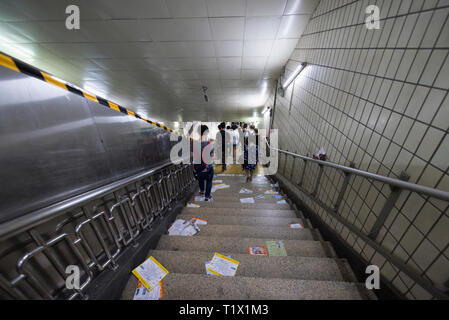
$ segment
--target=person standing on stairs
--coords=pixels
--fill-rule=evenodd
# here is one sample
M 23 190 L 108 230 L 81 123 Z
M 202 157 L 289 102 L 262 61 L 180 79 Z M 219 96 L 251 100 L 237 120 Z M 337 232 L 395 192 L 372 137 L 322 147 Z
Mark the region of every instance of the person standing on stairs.
M 209 131 L 207 125 L 201 125 L 200 128 L 201 142 L 192 142 L 193 146 L 194 172 L 194 177 L 199 181 L 200 195 L 205 195 L 205 201 L 209 201 L 212 199 L 211 192 L 212 186 L 212 182 L 214 175 L 214 167 L 213 163 L 214 151 L 213 144 L 210 143 L 209 136 Z
M 233 153 L 233 163 L 237 163 L 236 155 L 237 151 L 237 147 L 239 142 L 240 134 L 239 136 L 239 131 L 237 125 L 234 123 L 233 122 L 231 127 L 232 131 L 232 135 Z
M 245 172 L 246 177 L 246 182 L 248 182 L 252 181 L 252 179 L 254 172 L 255 171 L 258 159 L 258 147 L 256 144 L 256 140 L 257 138 L 255 134 L 252 134 L 245 138 L 244 149 L 244 162 L 242 166 L 242 167 Z
M 259 133 L 257 128 L 254 128 L 254 133 L 256 136 L 256 145 L 258 149 L 259 147 Z
M 221 122 L 218 127 L 219 131 L 216 136 L 215 142 L 217 146 L 213 149 L 216 149 L 218 154 L 217 155 L 220 160 L 221 158 L 222 170 L 223 173 L 226 169 L 226 157 L 229 152 L 229 146 L 231 142 L 231 135 L 225 130 L 226 126 L 224 122 Z

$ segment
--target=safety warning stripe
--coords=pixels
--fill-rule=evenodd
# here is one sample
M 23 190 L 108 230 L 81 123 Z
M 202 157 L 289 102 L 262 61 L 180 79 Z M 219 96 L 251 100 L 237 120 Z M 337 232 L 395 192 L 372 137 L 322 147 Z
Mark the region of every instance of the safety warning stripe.
M 157 122 L 147 119 L 132 111 L 116 104 L 108 100 L 81 90 L 68 83 L 60 81 L 48 74 L 32 66 L 17 59 L 0 52 L 0 65 L 21 73 L 23 73 L 46 82 L 70 92 L 74 93 L 80 96 L 97 103 L 114 110 L 141 120 L 158 127 L 166 131 L 175 133 L 183 138 L 189 138 L 180 132 L 171 129 Z

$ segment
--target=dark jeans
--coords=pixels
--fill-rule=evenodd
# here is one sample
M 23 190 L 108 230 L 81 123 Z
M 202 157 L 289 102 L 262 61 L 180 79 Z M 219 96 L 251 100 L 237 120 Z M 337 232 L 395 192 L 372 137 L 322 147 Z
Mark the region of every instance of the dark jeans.
M 223 149 L 222 164 L 222 171 L 225 171 L 227 166 L 226 164 L 225 157 L 225 152 Z
M 211 196 L 212 182 L 214 174 L 214 170 L 212 169 L 206 172 L 201 172 L 197 174 L 197 178 L 199 183 L 199 187 L 201 192 L 205 192 L 205 196 L 206 198 L 210 198 Z

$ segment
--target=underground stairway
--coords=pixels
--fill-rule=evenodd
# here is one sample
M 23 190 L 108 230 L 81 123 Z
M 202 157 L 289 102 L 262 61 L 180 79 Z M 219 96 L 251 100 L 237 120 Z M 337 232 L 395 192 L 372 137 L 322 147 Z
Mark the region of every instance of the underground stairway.
M 334 1 L 330 0 L 83 0 L 1 0 L 0 11 L 0 300 L 133 300 L 139 284 L 132 271 L 151 256 L 170 272 L 162 279 L 163 299 L 360 299 L 449 300 L 449 0 Z M 245 137 L 259 136 L 259 165 L 272 169 L 260 172 L 248 183 L 237 165 L 216 173 L 213 202 L 195 201 L 199 195 L 188 148 L 193 141 L 203 139 L 194 127 L 207 125 L 211 143 L 220 141 L 223 120 L 236 150 L 243 149 Z M 208 275 L 205 264 L 218 253 L 240 262 L 233 276 Z M 168 231 L 175 219 L 191 221 L 194 216 L 208 221 L 193 236 L 170 235 Z M 266 255 L 251 255 L 250 247 L 265 247 Z M 368 290 L 365 281 L 373 280 L 375 290 Z M 264 194 L 275 187 L 278 194 Z M 239 193 L 243 187 L 253 193 Z
M 185 207 L 175 219 L 189 220 L 196 216 L 208 221 L 207 225 L 201 225 L 199 232 L 192 236 L 174 236 L 166 234 L 162 235 L 156 247 L 147 253 L 147 258 L 152 256 L 170 272 L 162 281 L 163 293 L 162 299 L 186 299 L 191 300 L 214 299 L 251 300 L 262 299 L 336 299 L 343 300 L 376 299 L 374 293 L 358 282 L 347 261 L 343 258 L 337 256 L 330 242 L 324 241 L 319 231 L 301 213 L 269 177 L 262 175 L 256 175 L 250 183 L 243 174 L 215 174 L 214 185 L 221 183 L 230 187 L 216 190 L 213 194 L 213 202 L 195 201 L 195 196 L 199 195 L 198 190 L 189 202 L 201 206 L 193 208 Z M 226 277 L 206 274 L 205 264 L 216 252 L 230 257 L 239 262 L 235 277 Z M 284 244 L 286 256 L 270 256 L 268 252 L 263 256 L 249 255 L 249 247 L 267 246 L 267 241 L 280 241 Z M 131 274 L 121 298 L 125 300 L 132 300 L 139 280 Z M 279 197 L 255 198 L 268 191 L 277 192 L 286 200 L 287 204 L 279 204 Z M 256 203 L 241 203 L 239 199 L 253 197 Z M 303 229 L 291 229 L 289 224 L 302 224 Z M 251 194 L 240 193 L 241 188 L 253 191 Z

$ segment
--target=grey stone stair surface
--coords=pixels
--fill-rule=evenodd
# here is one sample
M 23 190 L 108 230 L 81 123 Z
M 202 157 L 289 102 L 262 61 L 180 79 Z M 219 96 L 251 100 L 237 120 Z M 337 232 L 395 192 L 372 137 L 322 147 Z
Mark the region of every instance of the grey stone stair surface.
M 148 257 L 152 256 L 170 272 L 163 280 L 163 299 L 202 300 L 276 300 L 330 299 L 347 300 L 376 299 L 375 295 L 358 282 L 347 260 L 338 257 L 331 243 L 324 240 L 320 233 L 310 222 L 288 199 L 279 188 L 271 186 L 272 182 L 265 176 L 255 176 L 251 182 L 246 182 L 246 176 L 216 176 L 213 180 L 222 180 L 230 188 L 215 190 L 212 202 L 197 201 L 193 197 L 189 202 L 199 204 L 199 208 L 184 208 L 176 218 L 189 220 L 193 217 L 199 217 L 208 221 L 207 225 L 200 225 L 198 233 L 190 237 L 162 235 L 155 248 L 148 252 Z M 239 262 L 236 274 L 230 278 L 206 274 L 205 263 L 213 258 L 215 252 L 231 257 Z M 249 247 L 267 247 L 267 241 L 281 241 L 285 249 L 286 256 L 271 256 L 269 251 L 265 256 L 250 255 Z M 133 299 L 138 279 L 132 273 L 122 294 L 121 299 Z M 279 199 L 257 199 L 256 196 L 270 189 L 278 191 L 289 204 L 278 204 Z M 255 204 L 240 203 L 240 198 L 254 198 Z M 301 223 L 305 229 L 291 229 L 288 224 Z M 253 194 L 239 194 L 242 188 L 252 190 Z
M 236 276 L 291 279 L 316 280 L 345 281 L 339 267 L 333 258 L 302 257 L 294 256 L 271 257 L 269 256 L 252 256 L 247 253 L 243 254 L 232 253 L 231 257 L 240 263 L 237 269 Z M 214 254 L 214 251 L 209 252 L 183 251 L 150 250 L 147 257 L 152 256 L 168 270 L 174 273 L 205 274 L 205 262 L 211 260 Z M 225 252 L 218 252 L 222 254 Z
M 247 195 L 251 196 L 251 195 L 255 196 L 259 194 L 264 194 L 267 190 L 272 190 L 280 192 L 278 189 L 270 187 L 269 183 L 268 185 L 261 184 L 253 185 L 237 183 L 233 183 L 223 182 L 228 185 L 229 185 L 229 188 L 218 189 L 212 194 L 217 195 L 225 195 L 230 197 L 237 196 L 243 196 Z M 252 191 L 252 193 L 240 193 L 241 188 L 242 189 L 247 189 Z
M 280 239 L 270 239 L 250 238 L 238 237 L 240 238 L 204 236 L 197 235 L 190 237 L 163 235 L 160 240 L 156 249 L 160 250 L 179 251 L 218 252 L 223 252 L 231 254 L 248 254 L 248 247 L 253 246 L 266 246 L 266 241 L 274 241 Z M 322 242 L 310 240 L 282 240 L 288 256 L 317 257 L 330 257 L 325 250 Z
M 355 283 L 336 281 L 301 280 L 293 279 L 278 279 L 247 277 L 225 277 L 191 274 L 169 273 L 163 280 L 163 299 L 170 300 L 227 300 L 231 299 L 242 300 L 357 300 L 368 299 L 369 295 L 361 284 Z M 134 278 L 129 281 L 122 295 L 122 299 L 131 299 L 138 281 Z
M 267 198 L 260 199 L 256 198 L 257 194 L 256 195 L 250 194 L 243 194 L 233 195 L 221 194 L 213 193 L 212 196 L 214 201 L 217 202 L 239 202 L 241 198 L 242 199 L 247 198 L 254 198 L 255 203 L 258 204 L 275 204 L 280 205 L 282 204 L 277 204 L 277 202 L 283 200 L 288 200 L 284 198 L 282 199 L 271 198 L 265 199 Z
M 203 236 L 228 237 L 240 237 L 255 238 L 276 239 L 281 240 L 285 239 L 298 240 L 315 240 L 313 233 L 310 229 L 290 229 L 289 227 L 267 226 L 254 226 L 232 225 L 227 225 L 209 224 L 200 226 L 200 232 L 197 234 Z
M 203 214 L 198 218 L 202 218 L 208 221 L 208 224 L 231 225 L 254 226 L 277 226 L 281 227 L 284 226 L 288 228 L 289 224 L 302 223 L 302 220 L 297 218 L 273 217 L 263 217 L 233 216 L 219 215 Z M 193 215 L 182 214 L 177 216 L 178 220 L 179 219 L 189 220 Z
M 200 205 L 200 207 L 221 208 L 232 208 L 253 209 L 257 209 L 278 210 L 291 210 L 291 207 L 287 204 L 264 203 L 251 203 L 229 202 L 215 201 L 209 202 L 202 201 L 194 203 Z
M 236 209 L 230 210 L 226 208 L 184 208 L 181 214 L 196 216 L 200 216 L 203 214 L 213 215 L 234 216 L 245 216 L 268 217 L 273 217 L 296 218 L 297 216 L 295 210 L 276 210 L 254 209 Z

